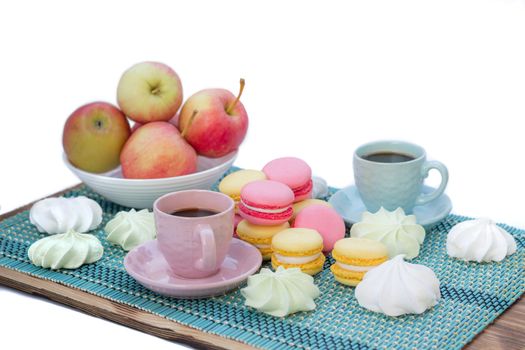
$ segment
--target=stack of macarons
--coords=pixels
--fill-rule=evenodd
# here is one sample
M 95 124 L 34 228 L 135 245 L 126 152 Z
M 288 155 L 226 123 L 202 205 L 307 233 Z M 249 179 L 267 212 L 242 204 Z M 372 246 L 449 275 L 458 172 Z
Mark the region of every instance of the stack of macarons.
M 285 157 L 272 160 L 263 167 L 262 171 L 254 170 L 240 170 L 225 177 L 219 184 L 219 191 L 231 197 L 236 203 L 236 211 L 238 224 L 235 230 L 237 237 L 256 246 L 260 251 L 264 259 L 269 259 L 272 255 L 272 237 L 293 225 L 293 228 L 314 230 L 317 237 L 321 237 L 321 243 L 325 253 L 329 253 L 332 249 L 335 242 L 344 237 L 345 231 L 344 222 L 337 212 L 325 201 L 311 198 L 313 186 L 311 168 L 305 161 L 294 157 Z M 306 236 L 294 235 L 298 245 L 311 239 Z M 294 265 L 291 261 L 305 261 L 305 259 L 290 259 L 285 257 L 283 266 Z M 310 272 L 316 269 L 307 268 Z M 272 257 L 272 261 L 280 261 Z

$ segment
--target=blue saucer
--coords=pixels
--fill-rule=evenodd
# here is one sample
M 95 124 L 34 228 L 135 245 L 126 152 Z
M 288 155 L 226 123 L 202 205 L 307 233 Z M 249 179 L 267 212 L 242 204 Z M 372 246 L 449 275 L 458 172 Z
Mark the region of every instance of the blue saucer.
M 355 185 L 351 185 L 338 191 L 330 197 L 329 202 L 342 217 L 347 224 L 351 225 L 357 222 L 361 221 L 362 213 L 367 210 L 363 202 Z M 447 216 L 452 211 L 452 203 L 449 197 L 445 193 L 433 201 L 421 206 L 414 206 L 413 213 L 416 217 L 417 222 L 427 230 L 429 230 Z M 424 185 L 422 192 L 429 193 L 436 190 L 432 187 Z

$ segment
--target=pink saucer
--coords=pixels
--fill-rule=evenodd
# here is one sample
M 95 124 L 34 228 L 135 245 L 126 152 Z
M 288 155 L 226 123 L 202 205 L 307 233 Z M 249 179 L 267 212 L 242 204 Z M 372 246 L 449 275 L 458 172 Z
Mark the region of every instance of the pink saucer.
M 228 253 L 218 273 L 209 277 L 198 279 L 188 279 L 177 276 L 172 272 L 163 256 L 158 249 L 157 240 L 149 241 L 133 249 L 125 256 L 124 265 L 127 272 L 138 282 L 146 288 L 163 295 L 172 297 L 189 299 L 209 297 L 222 294 L 237 287 L 244 282 L 247 278 L 258 270 L 262 262 L 262 257 L 258 249 L 251 245 L 238 239 L 232 238 Z

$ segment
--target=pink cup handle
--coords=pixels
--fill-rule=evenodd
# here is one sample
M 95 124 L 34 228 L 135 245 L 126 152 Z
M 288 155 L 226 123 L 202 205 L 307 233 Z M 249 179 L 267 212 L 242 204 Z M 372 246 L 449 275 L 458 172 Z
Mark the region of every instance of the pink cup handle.
M 205 271 L 211 271 L 216 269 L 217 267 L 216 245 L 213 231 L 210 225 L 206 224 L 199 224 L 196 228 L 201 241 L 202 254 L 202 258 L 197 261 L 195 266 L 198 270 Z

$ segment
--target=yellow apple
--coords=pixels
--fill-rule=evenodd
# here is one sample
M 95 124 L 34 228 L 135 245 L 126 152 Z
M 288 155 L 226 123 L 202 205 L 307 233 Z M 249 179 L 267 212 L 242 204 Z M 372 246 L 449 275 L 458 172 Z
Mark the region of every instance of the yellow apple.
M 117 93 L 118 105 L 127 116 L 134 121 L 142 124 L 154 121 L 167 121 L 172 118 L 179 109 L 182 103 L 183 94 L 181 82 L 176 72 L 168 66 L 162 63 L 156 62 L 142 62 L 133 66 L 124 72 L 118 84 Z
M 128 121 L 124 114 L 116 107 L 111 104 L 104 102 L 93 102 L 80 107 L 71 114 L 64 125 L 63 136 L 63 148 L 71 164 L 78 168 L 89 172 L 98 173 L 106 172 L 113 169 L 119 165 L 120 152 L 131 133 Z

